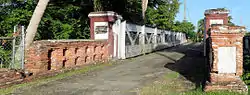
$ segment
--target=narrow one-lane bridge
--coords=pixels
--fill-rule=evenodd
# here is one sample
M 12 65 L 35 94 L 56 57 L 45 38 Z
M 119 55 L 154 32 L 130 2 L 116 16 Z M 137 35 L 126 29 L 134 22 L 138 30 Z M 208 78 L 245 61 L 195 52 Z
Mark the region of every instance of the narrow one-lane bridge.
M 51 81 L 27 87 L 23 87 L 18 89 L 14 91 L 13 95 L 20 95 L 18 94 L 25 95 L 136 95 L 140 93 L 140 89 L 145 86 L 150 84 L 162 78 L 166 73 L 176 72 L 180 74 L 179 78 L 183 80 L 188 85 L 182 85 L 186 90 L 190 89 L 194 89 L 198 87 L 203 84 L 204 76 L 204 59 L 201 52 L 201 46 L 202 47 L 200 43 L 185 43 L 187 44 L 180 45 L 176 47 L 170 48 L 160 51 L 149 54 L 128 59 L 124 60 L 117 61 L 115 65 L 110 66 L 102 68 L 101 70 L 97 70 L 83 74 L 79 74 L 68 77 L 58 80 Z

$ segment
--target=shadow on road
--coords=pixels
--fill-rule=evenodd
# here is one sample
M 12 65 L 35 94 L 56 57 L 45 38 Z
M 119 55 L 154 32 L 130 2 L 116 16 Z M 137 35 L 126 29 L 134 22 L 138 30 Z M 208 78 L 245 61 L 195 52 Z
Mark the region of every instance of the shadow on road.
M 187 79 L 196 84 L 196 89 L 203 88 L 204 86 L 207 74 L 206 71 L 207 71 L 205 63 L 205 57 L 203 57 L 202 49 L 202 45 L 199 43 L 191 43 L 193 44 L 181 45 L 177 46 L 177 47 L 170 49 L 164 51 L 171 52 L 176 52 L 184 54 L 186 56 L 184 56 L 180 59 L 175 60 L 172 56 L 166 55 L 160 53 L 156 53 L 167 58 L 173 61 L 175 63 L 168 63 L 164 65 L 164 67 L 177 72 L 183 76 Z

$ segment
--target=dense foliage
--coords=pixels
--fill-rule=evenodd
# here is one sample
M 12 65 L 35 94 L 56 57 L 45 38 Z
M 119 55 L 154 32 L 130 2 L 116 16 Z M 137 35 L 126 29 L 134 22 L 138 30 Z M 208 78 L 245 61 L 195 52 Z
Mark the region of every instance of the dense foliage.
M 248 90 L 250 87 L 250 56 L 248 55 L 244 55 L 244 60 L 243 64 L 244 72 L 242 76 L 242 78 L 247 85 L 248 85 Z
M 205 23 L 204 19 L 200 19 L 198 22 L 197 28 L 197 32 L 202 32 L 202 34 L 205 30 Z
M 194 26 L 189 22 L 175 22 L 174 20 L 179 9 L 180 4 L 178 0 L 149 0 L 148 7 L 146 14 L 146 19 L 142 20 L 141 7 L 141 0 L 62 0 L 50 0 L 49 4 L 38 27 L 38 32 L 35 39 L 84 39 L 89 38 L 89 23 L 88 14 L 93 11 L 113 11 L 123 16 L 123 18 L 129 22 L 139 24 L 146 24 L 147 26 L 156 27 L 164 29 L 187 33 L 190 37 L 194 37 Z M 27 26 L 34 10 L 37 4 L 37 0 L 5 0 L 0 2 L 1 6 L 0 7 L 0 16 L 1 14 L 0 21 L 0 36 L 9 36 L 13 33 L 13 28 L 16 24 Z
M 2 67 L 6 68 L 9 67 L 11 61 L 11 57 L 8 56 L 11 55 L 12 51 L 11 53 L 11 50 L 8 50 L 3 47 L 5 46 L 0 46 L 0 60 L 1 64 L 0 62 L 0 68 L 4 68 Z
M 184 21 L 182 22 L 176 21 L 172 28 L 173 31 L 186 33 L 187 37 L 192 40 L 195 41 L 196 41 L 197 37 L 197 33 L 195 31 L 194 33 L 195 27 L 191 22 Z
M 156 0 L 153 2 L 149 2 L 149 6 L 147 10 L 146 17 L 147 18 L 146 21 L 147 24 L 152 26 L 164 29 L 171 30 L 173 29 L 174 25 L 174 21 L 175 17 L 178 12 L 180 4 L 179 4 L 178 0 Z
M 74 1 L 76 2 L 70 2 L 70 0 L 63 2 L 59 0 L 55 0 L 51 2 L 50 3 L 48 7 L 47 5 L 47 9 L 40 24 L 39 25 L 38 33 L 37 34 L 36 39 L 58 39 L 79 38 L 87 38 L 89 37 L 87 19 L 87 15 L 90 11 L 89 9 L 89 12 L 84 12 L 87 11 L 88 6 L 81 6 L 81 3 Z M 18 24 L 22 25 L 27 26 L 37 3 L 33 0 L 28 0 L 25 2 L 22 0 L 13 0 L 12 2 L 7 5 L 1 6 L 1 10 L 0 13 L 1 15 L 0 20 L 0 24 L 1 32 L 0 36 L 6 36 L 13 32 L 13 26 Z

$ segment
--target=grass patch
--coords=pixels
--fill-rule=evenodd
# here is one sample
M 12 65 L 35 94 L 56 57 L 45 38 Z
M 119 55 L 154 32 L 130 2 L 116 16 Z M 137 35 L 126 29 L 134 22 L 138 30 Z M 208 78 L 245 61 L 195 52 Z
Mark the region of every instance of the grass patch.
M 44 84 L 49 82 L 65 78 L 65 77 L 69 77 L 74 75 L 76 74 L 80 74 L 95 70 L 100 69 L 104 67 L 111 66 L 112 64 L 113 63 L 106 64 L 107 63 L 103 64 L 98 64 L 86 66 L 82 68 L 69 71 L 64 73 L 60 73 L 54 76 L 50 77 L 46 77 L 40 78 L 31 82 L 24 83 L 11 86 L 11 87 L 0 89 L 0 93 L 1 95 L 10 94 L 16 89 L 24 87 L 32 87 L 32 86 Z
M 236 92 L 222 91 L 206 92 L 201 91 L 203 90 L 196 90 L 198 91 L 194 91 L 186 92 L 180 95 L 243 95 L 245 94 L 241 94 Z
M 167 80 L 171 79 L 175 79 L 179 77 L 179 73 L 173 72 L 171 72 L 167 74 L 164 76 L 164 79 L 169 79 Z
M 141 89 L 139 93 L 141 93 L 138 95 L 178 95 L 177 91 L 175 90 L 179 89 L 181 88 L 179 88 L 181 84 L 176 81 L 175 81 L 179 76 L 179 74 L 175 72 L 170 72 L 166 74 L 163 78 L 164 79 L 160 81 L 156 81 L 152 84 Z
M 152 84 L 142 88 L 139 92 L 140 94 L 138 95 L 243 95 L 245 94 L 240 94 L 236 92 L 223 91 L 209 92 L 204 92 L 202 89 L 202 87 L 195 89 L 195 85 L 187 85 L 183 79 L 180 79 L 180 77 L 182 76 L 175 72 L 171 72 L 167 74 L 163 77 L 163 80 L 157 81 L 156 81 Z

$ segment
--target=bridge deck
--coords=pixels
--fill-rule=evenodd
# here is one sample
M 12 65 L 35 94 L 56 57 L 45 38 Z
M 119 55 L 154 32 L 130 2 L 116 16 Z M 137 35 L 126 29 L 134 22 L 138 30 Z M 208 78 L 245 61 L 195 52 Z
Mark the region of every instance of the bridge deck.
M 148 84 L 151 84 L 152 82 L 161 78 L 166 74 L 170 72 L 177 72 L 184 77 L 188 81 L 194 86 L 188 88 L 195 88 L 195 85 L 198 86 L 203 83 L 204 76 L 196 73 L 204 73 L 197 70 L 205 70 L 198 66 L 204 66 L 204 58 L 202 57 L 201 48 L 200 44 L 194 43 L 188 43 L 190 44 L 183 45 L 149 54 L 133 58 L 120 61 L 116 65 L 104 68 L 104 69 L 91 72 L 87 74 L 80 74 L 65 78 L 60 80 L 52 81 L 48 83 L 36 85 L 29 87 L 24 87 L 16 90 L 13 94 L 32 95 L 136 95 L 138 92 L 137 88 L 140 88 Z

